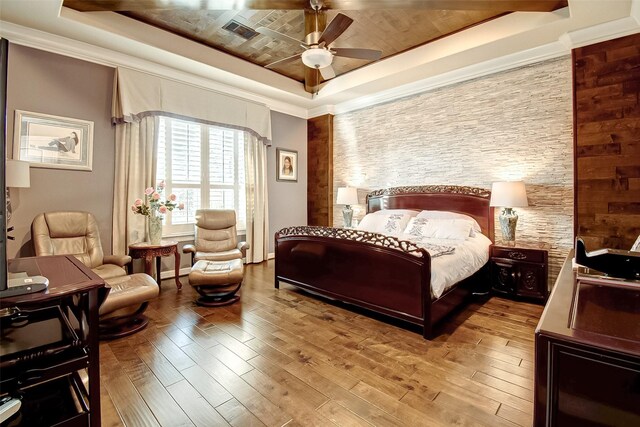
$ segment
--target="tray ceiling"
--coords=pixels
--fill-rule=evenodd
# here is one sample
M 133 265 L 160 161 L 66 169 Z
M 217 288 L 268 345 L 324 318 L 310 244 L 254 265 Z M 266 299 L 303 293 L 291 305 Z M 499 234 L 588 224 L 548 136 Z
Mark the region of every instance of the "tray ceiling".
M 81 11 L 113 11 L 133 19 L 229 54 L 263 67 L 269 64 L 302 52 L 303 48 L 296 44 L 255 33 L 248 39 L 223 27 L 231 23 L 242 24 L 247 32 L 263 26 L 302 41 L 307 33 L 312 31 L 313 13 L 309 8 L 308 0 L 287 0 L 271 1 L 257 0 L 204 2 L 189 0 L 149 0 L 139 1 L 91 0 L 64 0 L 63 5 Z M 382 60 L 507 14 L 514 10 L 529 11 L 550 11 L 567 6 L 567 0 L 439 0 L 387 1 L 325 0 L 320 14 L 321 30 L 341 12 L 355 22 L 329 47 L 334 48 L 363 48 L 382 51 Z M 280 74 L 302 83 L 309 79 L 309 71 L 298 59 L 269 68 Z M 368 65 L 371 61 L 335 56 L 332 66 L 338 76 Z M 248 9 L 234 10 L 239 4 Z M 315 89 L 305 86 L 312 94 Z

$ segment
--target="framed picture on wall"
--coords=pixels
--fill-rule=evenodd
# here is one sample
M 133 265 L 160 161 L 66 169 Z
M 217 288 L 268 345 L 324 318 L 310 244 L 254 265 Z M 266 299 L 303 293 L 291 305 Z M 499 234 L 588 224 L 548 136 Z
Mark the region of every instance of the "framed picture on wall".
M 81 170 L 92 171 L 92 155 L 94 122 L 78 119 L 68 118 L 19 110 L 16 110 L 14 132 L 14 159 L 30 162 L 33 167 Z
M 277 181 L 286 181 L 297 182 L 298 172 L 298 164 L 297 159 L 298 155 L 297 151 L 281 149 L 277 149 L 276 155 L 277 157 Z

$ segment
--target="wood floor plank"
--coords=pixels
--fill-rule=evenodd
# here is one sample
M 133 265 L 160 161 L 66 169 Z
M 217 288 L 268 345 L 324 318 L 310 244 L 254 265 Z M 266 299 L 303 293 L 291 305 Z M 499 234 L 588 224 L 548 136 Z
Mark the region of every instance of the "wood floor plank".
M 478 372 L 471 378 L 474 380 L 481 383 L 513 395 L 533 403 L 533 394 L 532 390 L 524 388 L 512 383 L 486 374 L 482 372 Z
M 206 333 L 212 336 L 226 348 L 234 353 L 245 361 L 257 356 L 257 352 L 248 347 L 242 342 L 236 339 L 216 326 L 205 329 Z
M 345 427 L 368 427 L 373 425 L 366 421 L 337 403 L 334 401 L 328 401 L 317 410 L 318 412 L 337 425 Z
M 196 344 L 182 348 L 204 370 L 226 389 L 230 393 L 245 407 L 251 411 L 262 422 L 267 425 L 282 425 L 288 422 L 292 419 L 291 415 L 280 409 L 247 383 L 230 369 L 213 357 L 205 350 Z
M 261 427 L 265 425 L 239 402 L 234 398 L 215 408 L 225 419 L 228 423 L 235 427 Z
M 479 422 L 483 425 L 488 425 L 498 427 L 513 427 L 512 423 L 494 415 L 496 414 L 489 414 L 478 407 L 468 402 L 463 401 L 447 393 L 443 392 L 438 394 L 433 403 L 439 405 L 452 411 L 461 413 Z
M 534 347 L 534 330 L 542 311 L 542 306 L 496 297 L 474 301 L 445 320 L 433 340 L 424 340 L 416 328 L 383 322 L 339 304 L 333 304 L 284 283 L 278 290 L 273 287 L 274 263 L 247 265 L 239 302 L 226 307 L 201 307 L 194 304 L 197 294 L 190 285 L 177 290 L 172 280 L 163 281 L 161 294 L 150 302 L 147 312 L 150 322 L 145 330 L 125 338 L 101 344 L 101 383 L 103 407 L 103 425 L 112 427 L 173 425 L 294 426 L 320 425 L 367 426 L 443 425 L 504 427 L 531 424 Z M 180 279 L 187 286 L 187 277 Z
M 175 367 L 164 357 L 160 351 L 149 342 L 146 342 L 141 344 L 136 345 L 135 350 L 136 354 L 140 357 L 151 370 L 164 387 L 168 387 L 170 385 L 183 380 L 183 378 Z
M 218 406 L 233 398 L 233 396 L 219 383 L 206 372 L 198 365 L 196 365 L 182 371 L 182 375 L 191 385 L 201 395 L 214 407 Z
M 530 427 L 533 423 L 533 418 L 532 413 L 528 413 L 520 411 L 505 404 L 502 404 L 499 409 L 497 413 L 498 416 L 510 421 L 515 424 L 524 427 Z
M 101 380 L 125 425 L 130 426 L 155 427 L 159 425 L 153 413 L 129 378 L 119 364 L 115 356 L 111 351 L 109 346 L 101 346 L 100 351 L 100 357 L 102 366 L 101 373 Z
M 195 425 L 199 427 L 229 426 L 229 423 L 207 402 L 208 401 L 190 385 L 188 381 L 183 380 L 166 388 L 173 398 L 184 411 Z

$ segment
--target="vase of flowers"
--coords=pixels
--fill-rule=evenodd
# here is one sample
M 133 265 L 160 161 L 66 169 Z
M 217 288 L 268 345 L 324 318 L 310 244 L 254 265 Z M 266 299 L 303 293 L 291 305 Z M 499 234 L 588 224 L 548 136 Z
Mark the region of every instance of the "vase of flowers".
M 163 215 L 176 208 L 180 209 L 184 209 L 184 203 L 176 203 L 176 194 L 170 194 L 167 199 L 163 200 L 161 195 L 165 187 L 164 181 L 160 181 L 156 187 L 148 187 L 144 193 L 144 199 L 136 199 L 131 207 L 132 211 L 136 214 L 147 216 L 148 235 L 148 239 L 151 244 L 156 245 L 160 244 L 162 236 L 162 225 Z

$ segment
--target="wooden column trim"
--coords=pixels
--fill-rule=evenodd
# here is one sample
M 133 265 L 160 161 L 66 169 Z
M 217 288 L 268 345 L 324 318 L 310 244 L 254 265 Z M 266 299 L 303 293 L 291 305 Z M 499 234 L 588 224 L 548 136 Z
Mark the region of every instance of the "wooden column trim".
M 333 114 L 322 115 L 308 120 L 308 163 L 307 206 L 307 225 L 332 226 L 333 224 Z

